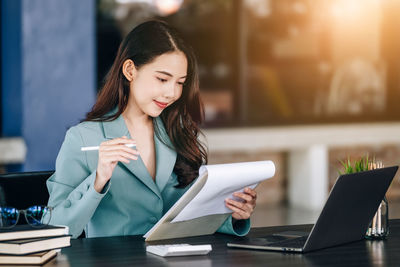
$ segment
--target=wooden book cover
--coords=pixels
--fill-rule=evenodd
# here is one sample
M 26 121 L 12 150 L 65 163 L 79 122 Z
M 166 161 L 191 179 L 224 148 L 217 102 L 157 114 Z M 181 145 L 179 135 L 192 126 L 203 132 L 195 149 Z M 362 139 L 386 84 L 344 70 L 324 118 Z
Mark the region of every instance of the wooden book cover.
M 0 242 L 0 253 L 6 254 L 19 255 L 27 254 L 42 251 L 65 247 L 70 246 L 70 241 L 71 235 L 61 235 L 63 236 L 43 237 L 39 238 L 23 239 L 3 241 Z
M 218 214 L 206 216 L 188 221 L 173 223 L 171 222 L 179 213 L 198 193 L 202 188 L 206 182 L 208 177 L 207 172 L 206 172 L 201 175 L 193 186 L 187 191 L 185 195 L 178 200 L 175 204 L 160 220 L 157 224 L 144 235 L 146 241 L 151 241 L 192 236 L 206 235 L 213 234 L 229 216 L 231 214 Z
M 56 256 L 58 250 L 50 250 L 48 251 L 47 251 L 36 253 L 25 255 L 12 255 L 0 254 L 0 264 L 4 265 L 5 264 L 13 265 L 18 264 L 40 265 L 45 263 Z
M 69 234 L 69 230 L 67 226 L 61 226 L 47 225 L 43 227 L 39 228 L 35 228 L 27 224 L 23 225 L 16 225 L 15 227 L 8 229 L 0 229 L 0 241 L 31 238 L 44 237 L 54 236 L 67 235 Z

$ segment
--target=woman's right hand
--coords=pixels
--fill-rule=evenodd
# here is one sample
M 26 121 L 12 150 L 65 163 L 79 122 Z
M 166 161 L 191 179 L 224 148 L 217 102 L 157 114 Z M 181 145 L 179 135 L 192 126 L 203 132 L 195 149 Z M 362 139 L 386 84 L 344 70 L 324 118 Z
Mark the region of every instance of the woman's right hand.
M 110 179 L 112 175 L 113 171 L 115 167 L 119 161 L 126 163 L 129 163 L 130 160 L 137 160 L 139 152 L 135 149 L 126 146 L 126 144 L 135 144 L 135 141 L 133 139 L 129 139 L 125 136 L 121 137 L 106 141 L 101 143 L 99 149 L 98 164 L 96 174 L 96 178 L 94 184 L 94 189 L 100 193 L 103 189 L 105 185 Z

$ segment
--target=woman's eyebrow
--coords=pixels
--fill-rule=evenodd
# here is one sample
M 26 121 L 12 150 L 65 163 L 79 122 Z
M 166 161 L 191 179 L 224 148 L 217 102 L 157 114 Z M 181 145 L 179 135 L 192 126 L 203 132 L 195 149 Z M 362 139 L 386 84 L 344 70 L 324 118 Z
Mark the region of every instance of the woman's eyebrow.
M 173 77 L 173 75 L 165 71 L 156 71 L 156 72 L 167 75 L 168 76 Z M 179 77 L 182 78 L 186 78 L 186 74 L 185 76 Z

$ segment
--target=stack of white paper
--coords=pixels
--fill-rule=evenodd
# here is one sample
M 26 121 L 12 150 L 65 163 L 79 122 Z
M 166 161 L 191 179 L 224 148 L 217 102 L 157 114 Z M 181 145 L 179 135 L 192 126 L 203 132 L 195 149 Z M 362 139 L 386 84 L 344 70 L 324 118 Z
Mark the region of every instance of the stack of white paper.
M 173 222 L 185 221 L 204 216 L 214 214 L 218 214 L 231 213 L 232 211 L 225 206 L 225 198 L 233 198 L 232 194 L 237 191 L 242 191 L 244 187 L 249 186 L 253 188 L 260 182 L 272 177 L 275 173 L 275 164 L 271 161 L 258 161 L 256 162 L 249 162 L 225 164 L 209 165 L 202 166 L 199 171 L 199 177 L 206 171 L 208 174 L 208 178 L 206 183 L 201 190 L 172 221 Z

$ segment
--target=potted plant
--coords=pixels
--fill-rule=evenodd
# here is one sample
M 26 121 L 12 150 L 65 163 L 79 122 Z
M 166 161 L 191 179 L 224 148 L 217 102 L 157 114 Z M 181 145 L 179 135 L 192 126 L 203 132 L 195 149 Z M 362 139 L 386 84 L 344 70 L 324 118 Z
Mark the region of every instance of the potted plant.
M 386 237 L 389 233 L 389 220 L 388 215 L 389 213 L 387 200 L 385 196 L 381 203 L 370 224 L 367 230 L 366 234 L 366 238 L 371 239 L 382 239 Z M 380 161 L 376 161 L 374 157 L 371 161 L 368 156 L 368 155 L 352 162 L 349 157 L 346 161 L 340 161 L 345 172 L 338 172 L 341 174 L 348 174 L 376 169 L 379 168 L 383 168 L 383 163 Z

